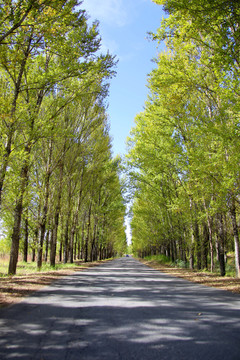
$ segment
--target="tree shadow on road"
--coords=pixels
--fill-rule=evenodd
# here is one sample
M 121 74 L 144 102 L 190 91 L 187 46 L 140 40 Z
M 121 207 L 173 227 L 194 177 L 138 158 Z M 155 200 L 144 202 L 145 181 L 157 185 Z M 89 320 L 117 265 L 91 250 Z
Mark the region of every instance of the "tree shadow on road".
M 193 284 L 141 266 L 131 261 L 128 266 L 118 261 L 81 273 L 76 273 L 58 281 L 30 297 L 23 302 L 0 312 L 1 318 L 0 359 L 67 360 L 92 360 L 139 359 L 149 360 L 160 359 L 177 360 L 194 359 L 198 360 L 231 359 L 239 359 L 240 326 L 239 321 L 240 300 L 239 296 Z

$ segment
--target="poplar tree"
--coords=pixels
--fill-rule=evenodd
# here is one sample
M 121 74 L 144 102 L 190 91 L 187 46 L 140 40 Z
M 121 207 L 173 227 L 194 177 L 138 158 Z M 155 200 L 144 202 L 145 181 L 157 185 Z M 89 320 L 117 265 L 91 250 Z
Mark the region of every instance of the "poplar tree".
M 221 275 L 225 274 L 224 256 L 228 245 L 226 240 L 228 231 L 226 224 L 231 221 L 235 247 L 236 276 L 239 276 L 239 246 L 237 222 L 238 210 L 238 196 L 239 168 L 236 155 L 239 150 L 238 132 L 237 128 L 239 119 L 238 110 L 238 57 L 239 5 L 235 2 L 217 1 L 213 4 L 206 1 L 181 1 L 168 0 L 154 2 L 163 4 L 170 16 L 164 20 L 153 38 L 159 41 L 166 40 L 167 51 L 156 58 L 156 67 L 149 76 L 149 96 L 145 106 L 145 111 L 136 118 L 136 126 L 132 133 L 130 154 L 130 166 L 137 168 L 137 172 L 131 171 L 131 175 L 137 189 L 135 194 L 136 200 L 133 206 L 133 241 L 139 251 L 144 249 L 144 253 L 154 251 L 154 247 L 163 247 L 163 238 L 168 244 L 170 250 L 163 250 L 173 258 L 187 256 L 192 268 L 196 257 L 196 267 L 201 268 L 206 262 L 206 247 L 211 247 L 211 269 L 213 269 L 214 235 L 216 239 L 216 249 L 219 262 Z M 152 226 L 151 231 L 144 241 L 146 224 Z M 155 215 L 154 217 L 149 203 L 154 204 Z M 137 237 L 142 231 L 143 236 L 139 243 Z M 147 210 L 152 215 L 147 217 Z
M 34 233 L 38 234 L 38 268 L 42 265 L 43 248 L 49 216 L 50 199 L 55 202 L 55 215 L 51 222 L 52 232 L 50 245 L 51 251 L 51 265 L 55 264 L 57 241 L 57 232 L 62 203 L 62 192 L 66 183 L 66 174 L 69 173 L 70 185 L 79 191 L 76 175 L 77 163 L 67 170 L 66 162 L 71 150 L 75 151 L 76 145 L 83 133 L 88 137 L 91 122 L 91 132 L 98 121 L 100 112 L 97 106 L 107 94 L 108 87 L 106 80 L 113 75 L 114 58 L 110 55 L 96 54 L 100 47 L 100 39 L 96 22 L 88 26 L 85 11 L 81 9 L 81 3 L 74 0 L 68 1 L 10 1 L 1 5 L 0 12 L 1 17 L 0 36 L 1 55 L 0 60 L 2 89 L 1 94 L 1 110 L 2 114 L 1 135 L 2 135 L 0 181 L 0 203 L 4 197 L 4 209 L 3 218 L 8 216 L 9 204 L 13 203 L 14 207 L 10 206 L 13 213 L 11 237 L 11 250 L 9 268 L 9 274 L 14 274 L 16 270 L 21 232 L 22 215 L 26 217 L 26 224 L 29 216 L 26 210 L 33 202 L 38 214 Z M 45 158 L 36 159 L 40 151 L 40 144 L 46 147 Z M 84 156 L 81 143 L 77 153 L 82 158 L 79 162 L 81 172 Z M 87 116 L 91 100 L 95 107 L 95 114 L 91 117 Z M 58 190 L 54 189 L 53 172 L 58 172 Z M 73 107 L 81 103 L 79 114 L 70 115 Z M 41 192 L 35 194 L 36 185 Z M 26 225 L 26 245 L 28 236 L 28 230 Z M 72 212 L 75 205 L 73 201 Z M 70 212 L 69 222 L 72 216 Z

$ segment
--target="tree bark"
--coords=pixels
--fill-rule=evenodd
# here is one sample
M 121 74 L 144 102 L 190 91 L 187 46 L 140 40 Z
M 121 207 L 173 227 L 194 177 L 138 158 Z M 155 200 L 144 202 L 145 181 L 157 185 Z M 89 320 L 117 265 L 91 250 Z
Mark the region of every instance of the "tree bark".
M 12 275 L 16 274 L 16 270 L 18 259 L 19 249 L 20 233 L 21 223 L 23 208 L 23 198 L 26 188 L 28 180 L 29 160 L 30 151 L 30 147 L 28 145 L 25 150 L 27 154 L 21 172 L 21 180 L 19 196 L 18 196 L 16 204 L 14 211 L 14 222 L 12 235 L 11 240 L 12 240 L 11 245 L 10 259 L 9 263 L 8 274 Z
M 48 205 L 50 193 L 50 185 L 51 167 L 50 169 L 52 158 L 52 140 L 50 140 L 49 149 L 49 154 L 47 164 L 45 179 L 45 196 L 43 208 L 42 215 L 40 223 L 40 234 L 38 248 L 37 267 L 40 269 L 42 267 L 43 247 L 44 240 L 45 236 L 47 217 L 48 211 Z
M 204 221 L 203 227 L 203 231 L 202 254 L 202 262 L 203 268 L 208 269 L 208 257 L 209 239 L 209 234 L 207 225 Z
M 49 244 L 49 240 L 50 230 L 48 230 L 46 236 L 46 242 L 45 251 L 44 258 L 44 262 L 47 262 L 48 258 L 48 252 Z
M 91 210 L 92 204 L 91 202 L 89 206 L 88 217 L 88 221 L 87 234 L 85 244 L 85 248 L 84 261 L 87 262 L 88 262 L 88 248 L 90 236 L 91 220 Z
M 95 250 L 96 245 L 96 241 L 97 225 L 97 221 L 95 218 L 94 226 L 93 235 L 91 247 L 91 256 L 90 254 L 91 261 L 94 261 L 95 260 L 95 256 L 96 248 Z
M 66 264 L 68 262 L 69 248 L 68 240 L 69 236 L 69 214 L 68 214 L 65 227 L 64 245 L 64 263 Z
M 202 266 L 201 259 L 201 245 L 199 231 L 199 226 L 197 220 L 195 220 L 194 223 L 194 234 L 196 250 L 197 260 L 197 269 L 200 270 Z
M 210 265 L 211 272 L 213 272 L 214 266 L 214 255 L 213 238 L 213 221 L 211 217 L 209 215 L 207 208 L 206 202 L 204 199 L 204 206 L 207 216 L 208 233 L 209 237 L 210 253 L 211 264 Z
M 193 222 L 194 224 L 193 215 L 193 207 L 192 200 L 190 197 L 190 204 L 191 222 L 190 228 L 191 230 L 191 241 L 189 251 L 189 265 L 190 269 L 194 270 L 194 245 L 195 241 L 194 234 L 194 229 Z
M 51 243 L 50 256 L 50 265 L 53 267 L 55 267 L 56 256 L 57 236 L 58 231 L 59 219 L 61 207 L 62 190 L 63 180 L 63 173 L 64 165 L 63 158 L 60 164 L 59 184 L 57 202 L 53 223 L 52 239 Z
M 70 241 L 69 253 L 70 261 L 71 265 L 74 261 L 74 245 L 75 231 L 73 230 L 71 230 Z M 75 255 L 76 253 L 76 247 L 75 249 Z
M 23 252 L 24 258 L 23 257 L 24 262 L 27 262 L 28 260 L 28 238 L 29 234 L 28 227 L 28 219 L 26 214 L 25 223 L 25 229 L 24 244 L 24 248 Z
M 236 277 L 240 278 L 240 267 L 239 248 L 239 236 L 237 223 L 236 216 L 236 210 L 235 201 L 233 197 L 232 196 L 230 211 L 230 215 L 232 223 L 233 233 L 234 237 L 235 263 Z
M 222 214 L 217 214 L 217 219 L 218 229 L 217 233 L 218 245 L 218 256 L 219 260 L 220 272 L 221 276 L 225 276 L 225 262 L 224 245 L 225 239 L 224 235 L 223 220 Z

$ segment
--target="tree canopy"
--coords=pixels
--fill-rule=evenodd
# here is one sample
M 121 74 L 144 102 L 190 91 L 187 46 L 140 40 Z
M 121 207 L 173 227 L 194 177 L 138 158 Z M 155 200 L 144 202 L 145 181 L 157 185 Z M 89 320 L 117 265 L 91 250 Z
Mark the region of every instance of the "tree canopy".
M 148 82 L 149 92 L 144 111 L 138 115 L 129 142 L 128 166 L 130 175 L 135 188 L 132 223 L 133 249 L 141 256 L 157 253 L 162 253 L 171 257 L 173 262 L 181 261 L 199 269 L 211 267 L 211 271 L 218 262 L 221 274 L 225 275 L 226 252 L 235 252 L 236 275 L 239 276 L 239 237 L 238 232 L 239 210 L 239 90 L 239 39 L 240 7 L 239 2 L 218 0 L 211 2 L 205 0 L 197 1 L 154 0 L 158 5 L 163 5 L 169 16 L 161 22 L 161 27 L 152 36 L 155 41 L 165 41 L 166 51 L 160 54 L 155 61 L 156 66 L 149 76 Z
M 125 206 L 123 196 L 123 186 L 119 177 L 120 159 L 112 157 L 107 110 L 108 82 L 115 73 L 116 58 L 108 53 L 103 55 L 100 50 L 101 42 L 97 21 L 90 25 L 82 3 L 75 0 L 31 0 L 17 1 L 0 1 L 0 75 L 1 89 L 0 94 L 1 130 L 0 163 L 0 192 L 1 220 L 5 234 L 3 241 L 10 252 L 9 274 L 15 274 L 20 253 L 26 262 L 31 249 L 33 261 L 37 256 L 37 264 L 40 269 L 44 260 L 55 266 L 56 259 L 65 262 L 78 258 L 86 261 L 106 258 L 125 251 L 126 243 L 124 228 Z

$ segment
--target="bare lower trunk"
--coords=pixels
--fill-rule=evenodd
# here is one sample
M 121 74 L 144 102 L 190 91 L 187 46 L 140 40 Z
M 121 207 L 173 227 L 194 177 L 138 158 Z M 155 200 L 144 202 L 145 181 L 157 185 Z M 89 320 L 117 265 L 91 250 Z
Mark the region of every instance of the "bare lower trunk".
M 74 261 L 74 242 L 75 232 L 73 231 L 71 231 L 70 242 L 69 253 L 70 251 L 70 263 L 73 263 Z M 76 248 L 75 250 L 75 255 L 76 253 Z
M 207 210 L 207 206 L 205 200 L 204 201 L 204 207 L 207 214 L 207 221 L 209 237 L 210 252 L 211 266 L 210 264 L 211 272 L 213 272 L 214 264 L 214 256 L 213 239 L 213 223 L 212 219 L 209 215 Z
M 61 206 L 62 189 L 63 175 L 63 166 L 64 168 L 63 160 L 60 165 L 60 172 L 59 187 L 58 191 L 57 204 L 54 217 L 53 224 L 52 237 L 50 253 L 50 265 L 54 267 L 55 267 L 56 254 L 57 238 L 58 229 L 60 212 Z
M 194 269 L 194 246 L 195 242 L 194 235 L 193 216 L 191 213 L 191 219 L 192 217 L 191 224 L 191 240 L 190 247 L 189 252 L 190 250 L 189 259 L 189 265 L 190 269 Z M 193 213 L 193 203 L 191 197 L 190 200 L 190 212 Z
M 193 229 L 191 229 L 192 234 L 191 235 L 190 253 L 189 260 L 189 265 L 190 269 L 192 269 L 193 271 L 194 267 L 194 238 Z
M 28 260 L 28 237 L 29 233 L 28 228 L 28 219 L 26 216 L 25 223 L 25 229 L 24 244 L 24 248 L 23 252 L 24 258 L 23 257 L 24 262 L 27 262 Z
M 204 222 L 203 227 L 203 240 L 202 245 L 203 243 L 202 250 L 202 267 L 206 269 L 208 269 L 208 257 L 209 239 L 209 235 L 208 228 L 206 222 Z
M 21 173 L 21 178 L 20 191 L 14 211 L 14 222 L 12 236 L 11 241 L 12 239 L 11 248 L 9 266 L 8 273 L 14 275 L 12 274 L 16 274 L 17 260 L 18 262 L 19 247 L 20 235 L 21 223 L 23 208 L 23 197 L 26 189 L 28 178 L 28 157 L 23 167 Z M 27 158 L 28 156 L 30 152 L 30 148 L 26 147 L 27 154 Z
M 92 241 L 91 246 L 91 256 L 90 254 L 91 261 L 94 261 L 95 260 L 96 244 L 96 235 L 97 225 L 97 221 L 95 218 L 94 228 Z
M 49 146 L 49 152 L 47 164 L 46 168 L 45 183 L 45 194 L 44 203 L 40 225 L 40 236 L 39 241 L 38 252 L 37 265 L 39 269 L 42 267 L 43 247 L 44 240 L 45 236 L 46 227 L 48 211 L 48 205 L 50 193 L 50 181 L 51 171 L 50 167 L 52 158 L 52 141 L 51 139 Z
M 84 261 L 87 262 L 88 262 L 88 249 L 90 236 L 91 220 L 91 204 L 90 202 L 89 208 L 88 219 L 88 223 L 87 234 L 85 242 L 85 248 Z
M 18 200 L 17 204 L 14 211 L 14 224 L 12 236 L 12 243 L 11 248 L 9 265 L 8 272 L 9 275 L 13 275 L 16 274 L 16 270 L 18 258 L 19 250 L 20 230 L 21 223 L 22 209 L 22 195 Z
M 38 246 L 37 263 L 38 270 L 39 269 L 41 269 L 42 265 L 43 250 L 43 246 L 45 233 L 45 227 L 46 223 L 45 222 L 41 224 L 40 225 L 40 236 Z
M 65 228 L 64 245 L 64 263 L 66 264 L 68 261 L 69 249 L 69 245 L 68 241 L 69 237 L 69 214 L 68 216 Z
M 223 221 L 222 214 L 217 214 L 217 219 L 218 229 L 217 233 L 218 243 L 218 256 L 219 260 L 220 272 L 221 276 L 225 276 L 225 266 L 224 241 L 225 243 L 224 234 Z
M 49 241 L 49 238 L 50 230 L 47 231 L 46 240 L 46 244 L 44 257 L 44 261 L 47 262 L 48 256 Z
M 199 226 L 197 220 L 195 220 L 194 225 L 194 234 L 196 250 L 197 264 L 197 269 L 200 270 L 202 266 L 201 255 L 201 246 L 199 232 Z
M 234 237 L 235 256 L 235 263 L 236 277 L 240 278 L 240 268 L 239 249 L 239 236 L 237 223 L 236 216 L 236 211 L 235 202 L 233 198 L 230 210 L 230 214 L 232 222 L 233 233 Z
M 50 252 L 50 265 L 53 267 L 55 267 L 56 255 L 57 235 L 58 227 L 59 222 L 60 208 L 57 208 L 55 213 L 54 220 L 52 235 L 51 247 Z

